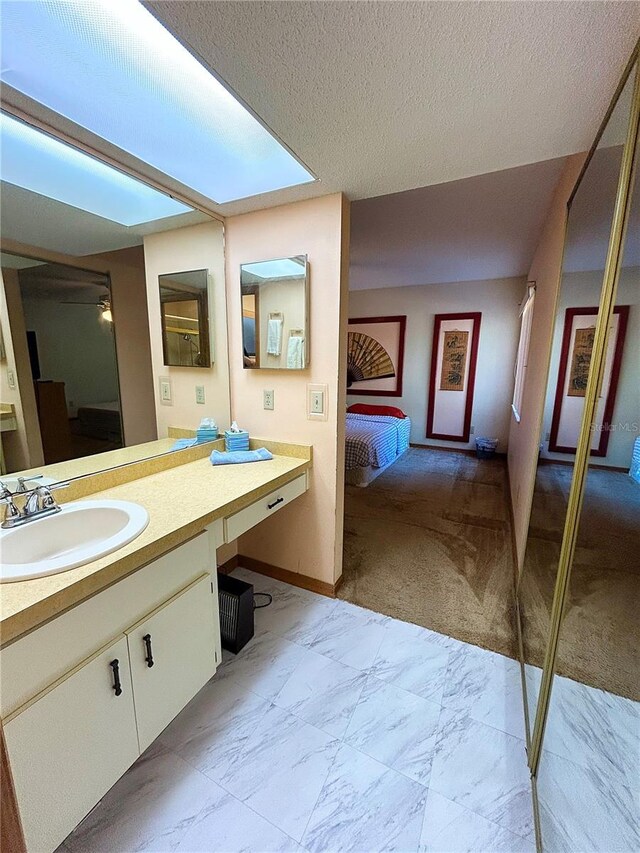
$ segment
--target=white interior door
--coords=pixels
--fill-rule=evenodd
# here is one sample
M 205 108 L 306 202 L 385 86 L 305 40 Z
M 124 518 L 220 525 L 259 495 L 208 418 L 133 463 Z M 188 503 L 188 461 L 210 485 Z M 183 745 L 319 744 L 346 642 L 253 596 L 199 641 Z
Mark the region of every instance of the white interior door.
M 41 853 L 55 849 L 138 757 L 139 752 L 126 636 L 122 636 L 113 645 L 100 651 L 4 724 L 4 731 L 28 852 Z M 116 677 L 120 686 L 116 696 Z
M 215 612 L 211 597 L 216 590 L 208 573 L 127 632 L 140 748 L 143 752 L 195 694 L 216 672 Z

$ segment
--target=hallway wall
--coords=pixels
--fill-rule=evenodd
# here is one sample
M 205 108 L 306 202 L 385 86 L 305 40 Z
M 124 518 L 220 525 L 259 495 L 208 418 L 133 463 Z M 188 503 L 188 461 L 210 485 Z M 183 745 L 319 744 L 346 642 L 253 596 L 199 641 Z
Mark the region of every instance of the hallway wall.
M 537 285 L 530 340 L 527 371 L 525 377 L 520 422 L 510 418 L 508 459 L 509 475 L 515 538 L 519 567 L 524 557 L 538 457 L 541 425 L 545 401 L 549 363 L 561 273 L 566 220 L 566 206 L 585 159 L 585 153 L 569 156 L 556 188 L 553 198 L 528 276 Z

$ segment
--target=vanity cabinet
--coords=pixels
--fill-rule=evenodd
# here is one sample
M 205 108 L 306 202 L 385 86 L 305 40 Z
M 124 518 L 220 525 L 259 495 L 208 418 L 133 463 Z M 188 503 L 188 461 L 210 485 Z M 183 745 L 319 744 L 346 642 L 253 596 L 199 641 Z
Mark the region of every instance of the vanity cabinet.
M 196 693 L 215 673 L 216 665 L 212 651 L 215 646 L 215 630 L 209 598 L 213 590 L 211 575 L 205 575 L 127 632 L 140 751 L 144 751 Z
M 221 535 L 221 521 L 203 533 L 0 651 L 2 670 L 4 736 L 28 853 L 53 851 L 168 724 L 214 674 L 221 658 L 216 572 L 211 572 Z
M 53 850 L 138 757 L 139 751 L 133 693 L 126 636 L 121 636 L 55 684 L 3 726 L 28 851 Z M 116 695 L 114 665 L 116 661 L 120 693 Z

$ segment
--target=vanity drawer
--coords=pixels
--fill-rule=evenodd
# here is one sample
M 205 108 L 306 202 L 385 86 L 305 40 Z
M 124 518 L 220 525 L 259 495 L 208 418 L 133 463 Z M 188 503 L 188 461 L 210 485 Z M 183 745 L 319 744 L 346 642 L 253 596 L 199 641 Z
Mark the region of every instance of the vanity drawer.
M 232 542 L 244 533 L 262 521 L 274 514 L 293 500 L 303 494 L 308 487 L 306 471 L 304 474 L 242 510 L 224 520 L 224 539 L 226 543 Z

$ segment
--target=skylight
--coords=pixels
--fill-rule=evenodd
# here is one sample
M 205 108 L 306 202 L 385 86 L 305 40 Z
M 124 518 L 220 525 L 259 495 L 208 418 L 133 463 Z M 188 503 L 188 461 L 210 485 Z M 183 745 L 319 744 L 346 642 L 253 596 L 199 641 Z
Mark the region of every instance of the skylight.
M 315 180 L 311 174 L 136 0 L 46 0 L 6 0 L 2 4 L 2 81 L 212 200 L 222 203 Z
M 304 275 L 304 261 L 299 262 L 291 258 L 286 258 L 268 261 L 243 264 L 242 269 L 244 273 L 249 273 L 257 277 L 264 279 L 278 279 L 294 277 L 300 277 Z
M 3 181 L 72 206 L 126 226 L 137 225 L 190 211 L 191 208 L 94 158 L 3 113 L 0 117 L 1 154 L 0 171 Z

